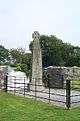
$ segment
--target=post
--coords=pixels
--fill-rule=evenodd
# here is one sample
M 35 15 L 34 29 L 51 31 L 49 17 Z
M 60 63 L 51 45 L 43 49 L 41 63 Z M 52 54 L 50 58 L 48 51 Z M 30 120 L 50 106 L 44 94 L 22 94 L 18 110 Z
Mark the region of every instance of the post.
M 7 86 L 8 76 L 6 74 L 5 81 L 5 91 L 7 94 Z
M 24 78 L 24 97 L 25 95 L 25 76 Z
M 66 82 L 66 108 L 69 109 L 70 107 L 70 87 L 71 89 L 70 84 L 70 79 L 67 79 Z
M 50 83 L 48 79 L 48 83 L 49 91 L 49 104 L 50 102 Z
M 30 91 L 30 83 L 27 83 L 27 91 Z M 30 80 L 31 77 L 27 76 L 27 80 Z
M 35 99 L 37 98 L 37 94 L 36 96 L 37 90 L 36 79 L 35 80 Z
M 14 76 L 14 94 L 15 96 L 16 88 L 16 76 Z

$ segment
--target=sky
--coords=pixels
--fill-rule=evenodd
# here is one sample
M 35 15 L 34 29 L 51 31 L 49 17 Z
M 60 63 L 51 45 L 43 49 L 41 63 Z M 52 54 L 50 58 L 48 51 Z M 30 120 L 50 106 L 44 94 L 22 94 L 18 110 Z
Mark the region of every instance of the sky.
M 30 40 L 31 42 L 32 40 L 32 33 L 35 31 L 39 31 L 40 34 L 53 35 L 54 35 L 65 42 L 69 43 L 76 46 L 80 46 L 80 0 L 0 0 L 0 44 L 4 46 L 9 49 L 14 48 L 23 48 L 27 50 L 28 52 Z

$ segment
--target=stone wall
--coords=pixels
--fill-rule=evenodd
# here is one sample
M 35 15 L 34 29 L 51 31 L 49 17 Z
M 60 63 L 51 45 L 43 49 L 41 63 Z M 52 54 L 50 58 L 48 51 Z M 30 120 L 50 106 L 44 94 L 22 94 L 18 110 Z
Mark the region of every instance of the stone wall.
M 5 87 L 5 79 L 7 72 L 7 67 L 5 66 L 0 66 L 0 90 L 3 90 Z
M 66 78 L 77 78 L 78 77 L 79 79 L 80 75 L 80 67 L 55 67 L 51 66 L 47 68 L 48 78 L 49 83 L 50 87 L 55 88 L 63 88 L 64 86 L 64 85 Z

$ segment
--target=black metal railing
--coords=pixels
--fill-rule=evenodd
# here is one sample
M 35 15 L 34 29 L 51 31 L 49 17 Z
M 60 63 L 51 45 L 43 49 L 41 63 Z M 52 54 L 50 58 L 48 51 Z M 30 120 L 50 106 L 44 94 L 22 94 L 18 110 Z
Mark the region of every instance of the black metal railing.
M 21 77 L 17 78 L 15 77 L 11 77 L 14 79 L 10 80 L 9 81 L 9 77 L 7 75 L 5 82 L 5 90 L 6 92 L 10 92 L 14 94 L 26 96 L 31 97 L 35 97 L 33 98 L 38 99 L 49 102 L 50 103 L 51 103 L 61 106 L 66 106 L 67 110 L 68 109 L 75 104 L 76 105 L 80 105 L 80 86 L 79 86 L 80 84 L 78 83 L 73 82 L 73 80 L 71 80 L 67 79 L 64 83 L 63 86 L 64 84 L 63 88 L 52 88 L 49 86 L 49 82 L 48 85 L 48 87 L 45 87 L 44 84 L 38 84 L 38 80 L 37 82 L 35 78 L 34 81 L 34 83 L 27 83 L 27 81 L 25 77 Z

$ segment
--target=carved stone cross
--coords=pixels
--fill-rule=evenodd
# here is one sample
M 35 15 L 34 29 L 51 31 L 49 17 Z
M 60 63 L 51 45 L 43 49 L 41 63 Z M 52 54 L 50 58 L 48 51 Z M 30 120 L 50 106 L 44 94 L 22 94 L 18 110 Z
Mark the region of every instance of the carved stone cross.
M 32 38 L 35 39 L 40 39 L 40 35 L 38 31 L 34 31 L 33 35 L 32 33 Z
M 33 58 L 32 63 L 32 78 L 31 82 L 34 86 L 36 81 L 37 86 L 38 85 L 43 85 L 42 78 L 42 55 L 41 48 L 39 43 L 40 35 L 38 31 L 34 31 L 33 35 L 32 33 L 33 43 L 33 56 L 32 60 Z M 41 90 L 43 88 L 38 88 L 41 86 L 36 87 Z M 34 89 L 36 88 L 31 86 L 31 90 L 33 88 Z

